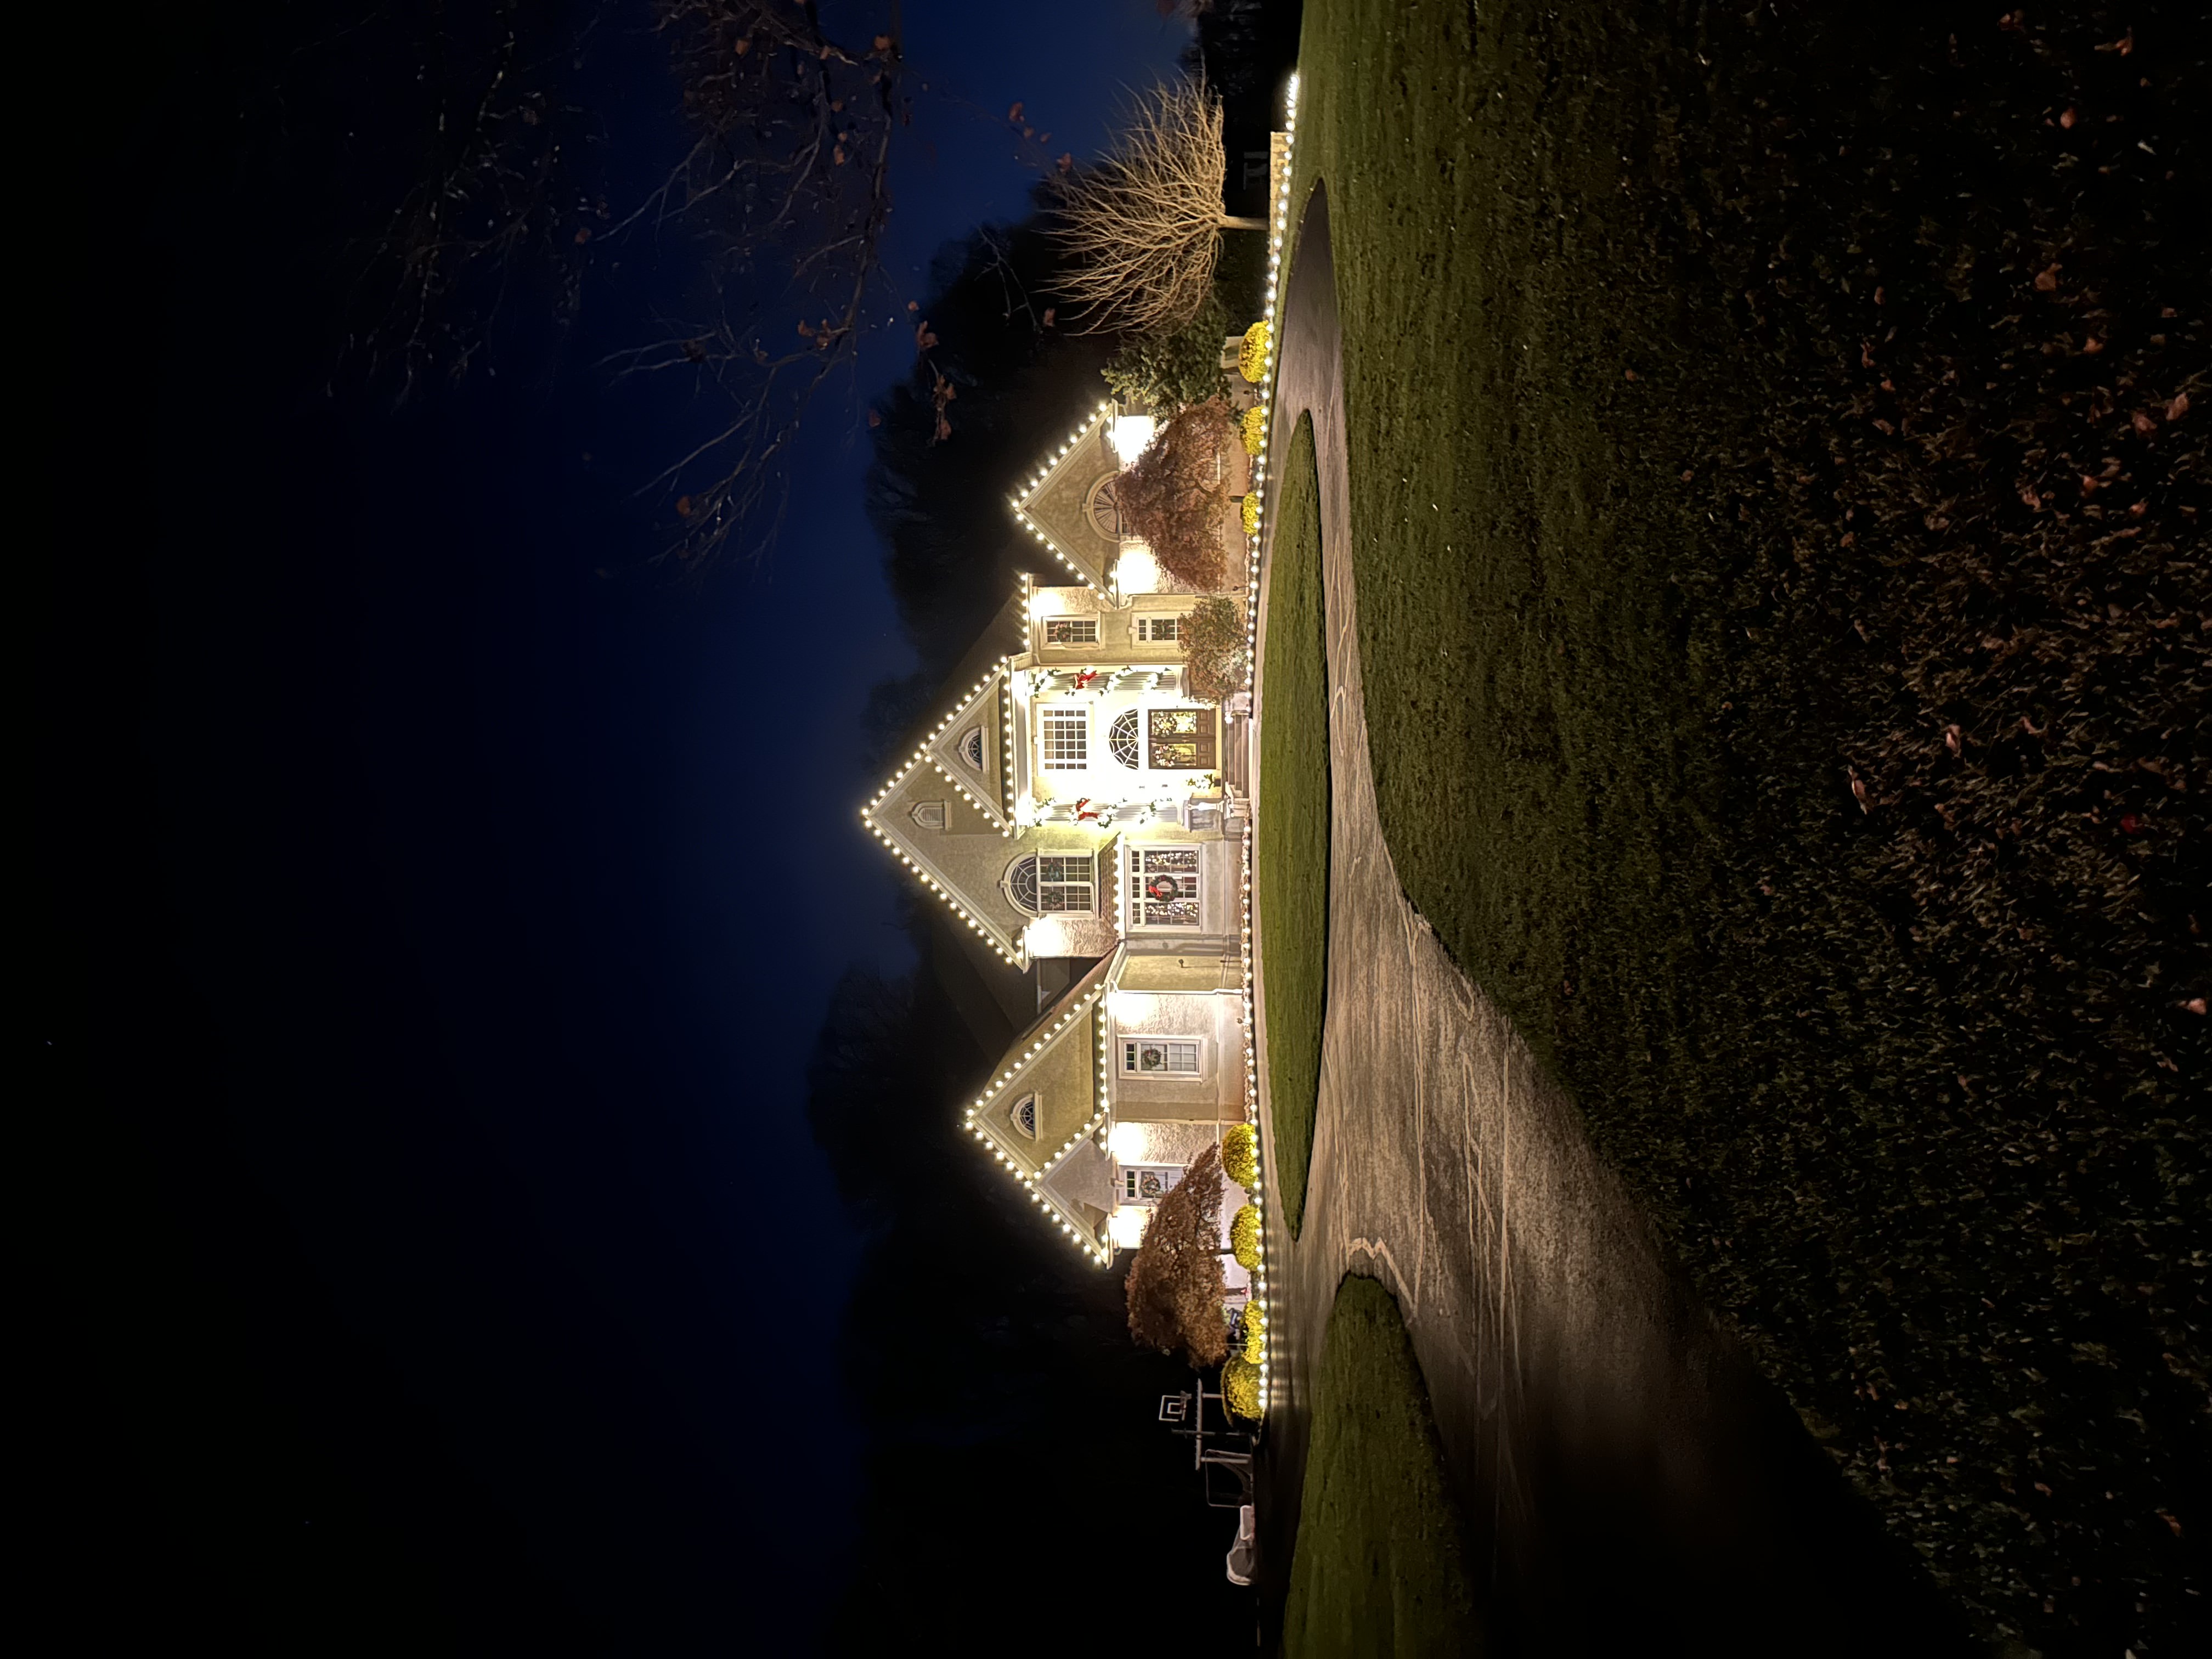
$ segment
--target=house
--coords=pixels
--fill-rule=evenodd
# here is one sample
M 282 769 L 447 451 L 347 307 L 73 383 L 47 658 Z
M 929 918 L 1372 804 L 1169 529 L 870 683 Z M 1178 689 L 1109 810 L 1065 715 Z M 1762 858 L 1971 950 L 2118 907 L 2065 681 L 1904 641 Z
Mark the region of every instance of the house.
M 1024 577 L 945 695 L 923 737 L 860 814 L 870 832 L 1012 969 L 1036 974 L 1042 1012 L 1015 1042 L 968 1114 L 968 1127 L 1068 1237 L 1102 1265 L 1139 1238 L 1149 1211 L 1202 1147 L 1247 1116 L 1250 1046 L 1243 993 L 1247 766 L 1243 723 L 1185 693 L 1182 630 L 1201 595 L 1167 591 L 1140 569 L 1146 550 L 1121 538 L 1109 499 L 1120 465 L 1112 422 L 1128 419 L 1105 404 L 1047 461 L 1014 504 L 1017 514 L 1075 580 L 1053 586 Z

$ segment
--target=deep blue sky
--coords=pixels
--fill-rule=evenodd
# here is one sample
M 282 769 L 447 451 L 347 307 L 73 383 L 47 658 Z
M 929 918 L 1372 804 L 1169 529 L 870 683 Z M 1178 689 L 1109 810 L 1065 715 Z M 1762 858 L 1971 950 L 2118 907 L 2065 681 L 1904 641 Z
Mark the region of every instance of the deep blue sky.
M 143 1135 L 143 1213 L 161 1218 L 185 1357 L 221 1421 L 180 1382 L 146 1431 L 239 1505 L 275 1573 L 336 1573 L 384 1553 L 437 1584 L 438 1620 L 491 1631 L 623 1632 L 619 1651 L 709 1650 L 789 1640 L 832 1582 L 855 1478 L 834 1341 L 860 1243 L 807 1131 L 802 1074 L 834 981 L 856 959 L 907 965 L 891 868 L 853 822 L 866 792 L 860 714 L 872 685 L 912 668 L 862 510 L 866 404 L 913 365 L 903 318 L 808 423 L 788 521 L 769 560 L 689 585 L 644 572 L 667 510 L 637 487 L 718 412 L 677 383 L 611 386 L 595 363 L 698 301 L 696 252 L 680 235 L 597 249 L 579 325 L 562 341 L 524 320 L 495 331 L 481 373 L 398 408 L 324 386 L 332 309 L 298 227 L 344 209 L 269 199 L 254 156 L 177 167 L 129 246 L 149 311 L 129 548 L 72 620 L 118 656 L 70 670 L 115 699 L 122 798 L 106 828 L 146 853 L 148 870 L 103 890 L 123 913 L 100 957 L 85 1063 Z M 1020 215 L 1030 182 L 999 118 L 1018 98 L 1059 149 L 1096 150 L 1121 88 L 1170 70 L 1186 34 L 1142 0 L 1063 7 L 908 0 L 907 58 L 929 83 L 898 166 L 888 313 L 926 291 L 930 256 L 979 222 Z M 677 143 L 671 87 L 637 13 L 615 11 L 589 46 L 617 214 Z M 211 52 L 177 101 L 234 94 Z M 175 1492 L 184 1525 L 211 1499 Z

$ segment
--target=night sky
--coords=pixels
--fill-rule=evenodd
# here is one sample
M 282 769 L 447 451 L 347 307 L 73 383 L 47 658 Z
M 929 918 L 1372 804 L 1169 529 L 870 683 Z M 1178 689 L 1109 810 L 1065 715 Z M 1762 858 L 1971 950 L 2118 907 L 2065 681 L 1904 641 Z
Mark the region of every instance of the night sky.
M 862 716 L 872 687 L 915 669 L 863 505 L 867 404 L 914 366 L 902 317 L 807 424 L 789 518 L 770 556 L 685 582 L 649 565 L 673 521 L 644 481 L 717 413 L 678 382 L 612 384 L 599 362 L 700 303 L 703 273 L 684 235 L 636 236 L 596 249 L 570 328 L 521 274 L 470 374 L 401 401 L 348 366 L 343 251 L 381 222 L 374 117 L 398 54 L 349 46 L 346 28 L 278 8 L 149 25 L 128 66 L 128 119 L 103 142 L 91 234 L 72 252 L 73 443 L 40 665 L 40 1096 L 83 1136 L 58 1169 L 84 1333 L 69 1346 L 102 1474 L 75 1494 L 123 1582 L 97 1614 L 219 1623 L 245 1648 L 770 1652 L 805 1645 L 856 1536 L 848 1379 L 831 1358 L 863 1243 L 805 1121 L 805 1069 L 835 983 L 856 963 L 896 975 L 915 962 L 892 868 L 853 820 L 869 788 Z M 1058 8 L 908 0 L 906 56 L 932 83 L 901 159 L 888 296 L 926 297 L 930 256 L 981 222 L 1020 217 L 1030 185 L 1000 118 L 1013 100 L 1078 155 L 1097 149 L 1121 88 L 1170 69 L 1188 35 L 1144 0 Z M 672 85 L 640 8 L 603 14 L 571 88 L 592 105 L 615 207 L 639 197 L 679 143 Z

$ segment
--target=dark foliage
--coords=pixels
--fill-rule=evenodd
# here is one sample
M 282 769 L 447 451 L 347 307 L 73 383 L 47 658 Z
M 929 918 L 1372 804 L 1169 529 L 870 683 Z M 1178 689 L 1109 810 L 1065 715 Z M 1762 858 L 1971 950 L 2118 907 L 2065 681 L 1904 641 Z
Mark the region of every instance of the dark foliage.
M 1188 325 L 1164 334 L 1129 338 L 1103 368 L 1104 380 L 1116 398 L 1145 404 L 1163 415 L 1224 395 L 1228 386 L 1220 362 L 1223 341 L 1230 331 L 1228 313 L 1220 301 L 1218 279 L 1214 295 Z
M 1098 401 L 1100 369 L 1115 343 L 1110 337 L 1070 337 L 1048 325 L 1046 292 L 1055 268 L 1054 250 L 1032 220 L 1013 228 L 989 228 L 941 252 L 933 273 L 933 295 L 922 307 L 940 341 L 931 360 L 882 404 L 866 492 L 870 515 L 889 547 L 888 573 L 909 634 L 933 679 L 947 672 L 1006 598 L 1018 570 L 1059 570 L 1012 518 L 1007 497 L 1036 463 Z M 937 441 L 934 381 L 939 374 L 958 390 L 957 424 L 949 441 Z
M 1202 1504 L 1186 1447 L 1153 1422 L 1153 1398 L 1193 1386 L 1181 1363 L 1134 1349 L 1125 1336 L 1120 1286 L 1043 1224 L 1016 1186 L 957 1129 L 957 1103 L 997 1057 L 996 1037 L 970 1030 L 943 988 L 963 965 L 939 957 L 907 981 L 855 970 L 835 1000 L 811 1070 L 811 1116 L 845 1195 L 872 1227 L 836 1370 L 848 1380 L 867 1444 L 860 1543 L 833 1635 L 836 1650 L 877 1651 L 887 1622 L 989 1632 L 1006 1629 L 1002 1583 L 973 1570 L 976 1552 L 1001 1551 L 1047 1507 L 1062 1522 L 1065 1491 L 1085 1493 L 1085 1522 L 1152 1540 L 1147 1593 L 1209 1645 L 1249 1641 L 1251 1604 L 1220 1577 L 1221 1517 Z

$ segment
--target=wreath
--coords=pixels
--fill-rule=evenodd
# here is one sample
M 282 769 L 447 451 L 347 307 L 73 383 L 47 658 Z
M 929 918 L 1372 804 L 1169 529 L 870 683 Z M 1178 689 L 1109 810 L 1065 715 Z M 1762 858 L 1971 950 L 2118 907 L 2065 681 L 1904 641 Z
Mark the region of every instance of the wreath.
M 1182 896 L 1179 883 L 1171 876 L 1155 874 L 1147 878 L 1144 887 L 1147 896 L 1155 901 L 1167 902 L 1177 899 Z

